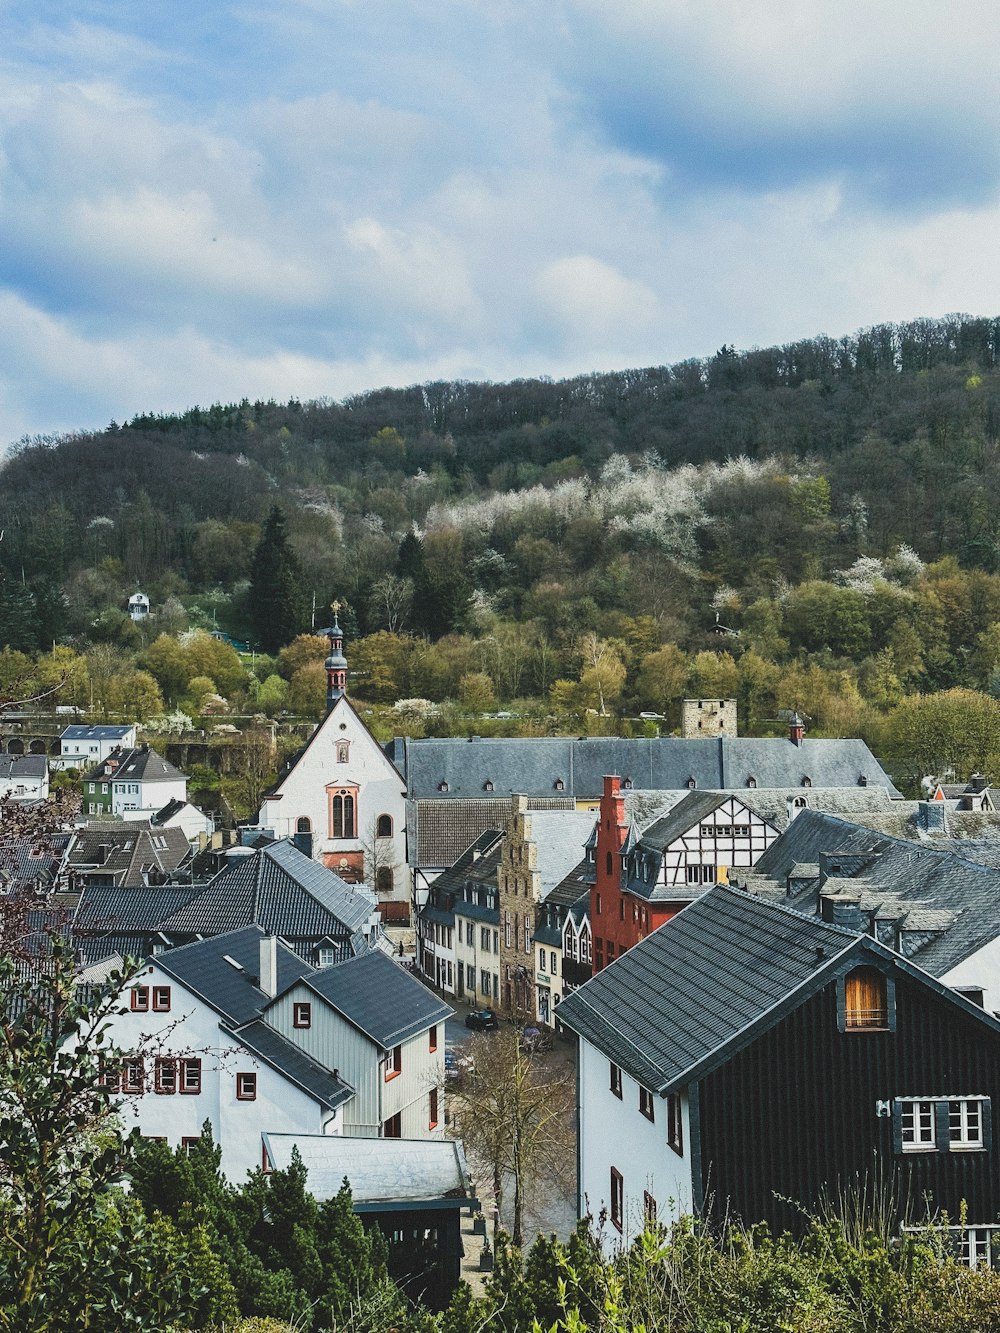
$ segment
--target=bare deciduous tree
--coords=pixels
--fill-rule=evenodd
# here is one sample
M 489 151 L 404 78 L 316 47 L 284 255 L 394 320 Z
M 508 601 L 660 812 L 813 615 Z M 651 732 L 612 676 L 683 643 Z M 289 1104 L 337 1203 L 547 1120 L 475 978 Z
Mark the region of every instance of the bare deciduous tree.
M 515 1245 L 522 1246 L 525 1207 L 534 1195 L 555 1185 L 565 1190 L 575 1168 L 574 1128 L 572 1123 L 573 1081 L 552 1068 L 551 1059 L 524 1049 L 518 1028 L 504 1025 L 499 1031 L 475 1038 L 471 1044 L 473 1067 L 457 1097 L 456 1129 L 473 1155 L 489 1165 L 497 1205 L 502 1211 L 505 1188 L 509 1180 L 512 1190 L 512 1237 Z

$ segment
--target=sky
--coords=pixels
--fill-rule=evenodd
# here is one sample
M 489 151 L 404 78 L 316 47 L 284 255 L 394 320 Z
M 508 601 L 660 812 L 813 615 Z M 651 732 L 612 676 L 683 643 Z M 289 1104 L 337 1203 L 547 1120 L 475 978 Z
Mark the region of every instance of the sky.
M 500 380 L 669 363 L 714 352 L 850 332 L 874 323 L 957 312 L 1000 315 L 1000 5 L 976 0 L 640 0 L 188 0 L 0 0 L 0 450 L 21 437 L 99 427 L 135 414 L 251 398 L 341 398 L 364 389 L 451 378 Z

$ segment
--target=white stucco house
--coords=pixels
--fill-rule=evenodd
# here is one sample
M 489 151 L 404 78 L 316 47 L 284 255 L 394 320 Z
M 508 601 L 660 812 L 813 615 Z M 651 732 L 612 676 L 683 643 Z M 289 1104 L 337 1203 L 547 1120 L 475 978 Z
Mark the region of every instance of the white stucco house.
M 254 926 L 165 951 L 148 960 L 124 993 L 110 1034 L 125 1058 L 109 1075 L 126 1131 L 136 1124 L 145 1137 L 163 1139 L 174 1148 L 199 1137 L 207 1120 L 222 1151 L 222 1170 L 234 1182 L 260 1165 L 264 1133 L 383 1136 L 441 1137 L 444 1105 L 437 1124 L 430 1123 L 443 1085 L 444 1021 L 451 1011 L 404 969 L 382 954 L 373 952 L 319 972 L 275 938 Z
M 19 800 L 43 799 L 49 795 L 49 785 L 48 762 L 44 755 L 28 755 L 4 754 L 0 757 L 0 798 L 7 797 Z
M 68 726 L 60 735 L 60 754 L 52 759 L 52 766 L 61 769 L 73 768 L 88 769 L 102 763 L 116 750 L 129 750 L 137 744 L 137 724 L 109 724 L 92 725 L 76 724 Z

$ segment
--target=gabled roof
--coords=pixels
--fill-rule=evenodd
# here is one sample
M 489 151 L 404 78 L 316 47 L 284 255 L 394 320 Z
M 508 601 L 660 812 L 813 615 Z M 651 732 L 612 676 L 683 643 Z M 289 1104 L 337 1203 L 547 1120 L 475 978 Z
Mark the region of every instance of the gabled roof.
M 244 853 L 214 877 L 200 895 L 161 924 L 167 934 L 212 934 L 254 924 L 284 938 L 314 939 L 353 936 L 363 928 L 375 909 L 368 890 L 349 886 L 332 871 L 301 853 L 289 840 L 281 840 Z
M 73 918 L 73 934 L 100 935 L 131 931 L 154 933 L 162 920 L 188 903 L 200 890 L 192 886 L 167 886 L 127 888 L 85 884 Z
M 559 1010 L 560 1021 L 602 1051 L 650 1090 L 665 1094 L 707 1074 L 852 965 L 865 960 L 901 970 L 959 1007 L 1000 1037 L 1000 1023 L 870 937 L 830 925 L 725 886 L 717 886 L 564 999 Z
M 432 738 L 403 741 L 408 794 L 411 799 L 433 798 L 445 794 L 450 798 L 480 798 L 485 780 L 491 781 L 496 795 L 526 794 L 551 797 L 560 781 L 565 794 L 581 800 L 601 795 L 603 775 L 617 773 L 638 789 L 684 789 L 692 777 L 698 789 L 733 789 L 749 787 L 801 787 L 807 778 L 814 787 L 853 787 L 861 784 L 880 785 L 898 795 L 890 779 L 862 740 L 804 739 L 799 745 L 786 738 L 626 738 L 614 737 L 536 738 Z
M 381 952 L 372 952 L 328 968 L 313 971 L 300 979 L 384 1050 L 388 1050 L 451 1016 L 453 1011 L 407 970 Z
M 61 832 L 32 837 L 22 836 L 0 836 L 0 890 L 7 892 L 40 884 L 47 885 L 55 883 L 63 864 L 67 849 L 74 837 L 73 833 Z
M 531 839 L 536 847 L 536 862 L 540 883 L 540 899 L 544 901 L 555 887 L 579 862 L 585 845 L 595 825 L 596 816 L 590 811 L 543 811 L 531 814 Z
M 150 875 L 164 877 L 182 865 L 191 852 L 191 847 L 182 829 L 175 827 L 153 829 L 147 821 L 114 822 L 94 820 L 78 830 L 77 837 L 69 851 L 68 866 L 81 874 L 90 869 L 112 878 L 118 887 L 139 888 L 146 884 Z
M 166 951 L 153 960 L 159 969 L 173 978 L 215 1010 L 231 1026 L 239 1027 L 258 1018 L 271 999 L 259 988 L 260 944 L 267 934 L 256 925 L 244 929 L 217 935 Z M 277 990 L 278 994 L 314 970 L 279 940 L 277 944 Z
M 0 756 L 0 780 L 7 781 L 16 781 L 20 779 L 44 779 L 48 770 L 48 761 L 44 755 L 18 755 L 5 753 Z
M 221 1028 L 224 1033 L 229 1031 L 234 1039 L 330 1110 L 334 1110 L 354 1096 L 355 1089 L 339 1076 L 339 1072 L 327 1069 L 263 1021 L 259 1019 L 233 1029 Z
M 845 820 L 804 810 L 758 861 L 751 879 L 755 887 L 766 888 L 765 880 L 783 888 L 794 865 L 826 866 L 829 876 L 823 890 L 829 893 L 839 887 L 856 894 L 863 887 L 866 905 L 882 901 L 899 905 L 901 928 L 910 929 L 902 919 L 907 905 L 953 913 L 951 925 L 938 918 L 939 929 L 906 945 L 907 955 L 933 975 L 941 976 L 1000 935 L 1000 870 L 955 853 L 951 844 L 922 843 L 899 839 Z M 816 883 L 807 884 L 787 898 L 788 906 L 810 915 L 817 911 Z
M 137 745 L 135 749 L 125 750 L 117 756 L 117 767 L 114 772 L 107 774 L 110 782 L 174 782 L 185 779 L 184 773 L 147 745 Z M 101 773 L 108 767 L 108 759 L 101 766 Z
M 405 782 L 402 774 L 387 749 L 375 737 L 346 694 L 339 697 L 333 707 L 317 725 L 305 745 L 292 756 L 272 786 L 263 794 L 262 804 L 272 797 L 280 795 L 287 780 L 303 758 L 319 741 L 328 727 L 332 727 L 334 720 L 346 710 L 350 712 L 364 732 L 370 737 L 374 751 L 378 751 L 388 765 L 399 777 L 401 793 L 405 788 Z M 339 739 L 339 720 L 338 732 L 333 739 Z

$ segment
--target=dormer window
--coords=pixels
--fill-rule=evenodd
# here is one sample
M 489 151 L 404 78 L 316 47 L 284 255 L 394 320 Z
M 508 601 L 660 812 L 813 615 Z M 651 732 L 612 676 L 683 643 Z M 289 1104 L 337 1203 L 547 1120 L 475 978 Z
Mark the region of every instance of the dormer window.
M 492 780 L 487 779 L 483 785 L 483 791 L 490 793 L 494 791 L 494 785 Z
M 449 789 L 449 785 L 447 781 L 440 781 L 437 788 L 439 792 L 447 792 Z
M 622 789 L 629 790 L 633 788 L 633 780 L 629 777 L 625 777 L 622 782 Z
M 792 804 L 793 808 L 807 808 L 807 797 L 799 796 L 792 799 Z
M 801 786 L 808 788 L 812 787 L 812 779 L 807 775 L 802 778 Z
M 565 783 L 563 779 L 557 778 L 553 785 L 555 790 L 561 792 L 565 790 Z
M 755 776 L 751 775 L 747 779 L 747 784 L 746 784 L 748 788 L 757 788 L 757 780 Z
M 694 776 L 689 776 L 686 782 L 687 789 L 693 790 L 697 787 L 697 783 Z

